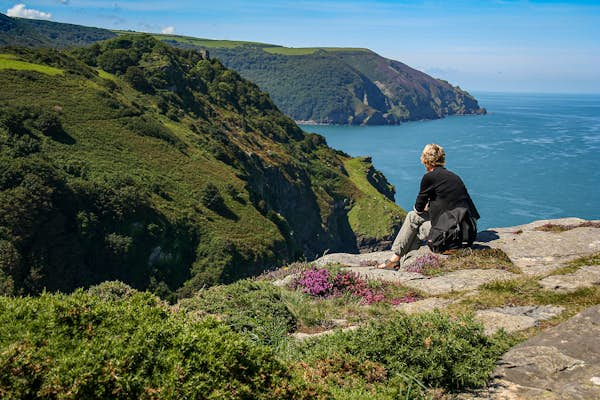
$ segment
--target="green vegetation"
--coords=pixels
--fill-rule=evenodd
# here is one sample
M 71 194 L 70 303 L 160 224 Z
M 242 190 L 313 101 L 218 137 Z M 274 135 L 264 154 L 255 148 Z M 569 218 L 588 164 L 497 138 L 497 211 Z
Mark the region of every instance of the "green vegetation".
M 56 399 L 136 399 L 225 398 L 230 399 L 253 398 L 271 398 L 276 393 L 282 398 L 291 398 L 288 386 L 289 374 L 269 349 L 252 343 L 246 338 L 234 333 L 222 324 L 210 319 L 195 321 L 184 314 L 172 312 L 155 297 L 147 293 L 134 293 L 121 299 L 107 300 L 80 291 L 70 296 L 44 294 L 37 298 L 14 298 L 0 297 L 0 397 L 7 399 L 43 398 Z
M 449 115 L 486 113 L 471 95 L 445 81 L 434 78 L 401 63 L 380 56 L 368 49 L 360 48 L 289 48 L 256 42 L 203 39 L 177 35 L 153 34 L 152 37 L 179 48 L 208 50 L 211 56 L 219 58 L 226 66 L 239 72 L 243 77 L 256 83 L 271 96 L 276 105 L 286 114 L 296 120 L 324 123 L 366 125 L 396 124 L 409 120 L 435 119 Z M 8 29 L 0 32 L 0 44 L 22 45 L 35 47 L 46 46 L 58 47 L 87 45 L 117 35 L 144 36 L 143 32 L 113 31 L 57 23 L 9 18 L 0 14 Z
M 596 265 L 600 265 L 600 253 L 596 253 L 591 255 L 582 257 L 576 259 L 571 261 L 564 266 L 560 268 L 553 270 L 550 275 L 562 275 L 576 272 L 580 268 L 583 266 Z
M 385 314 L 377 315 L 377 322 L 370 322 L 376 315 L 373 310 L 383 310 L 380 305 L 360 306 L 350 297 L 315 300 L 308 295 L 285 287 L 276 287 L 269 282 L 244 280 L 234 284 L 202 290 L 194 297 L 171 307 L 151 294 L 139 292 L 120 282 L 109 282 L 67 295 L 45 293 L 36 298 L 0 297 L 0 397 L 5 398 L 161 398 L 223 398 L 358 399 L 368 395 L 378 399 L 430 399 L 433 394 L 480 386 L 484 383 L 496 360 L 512 341 L 503 336 L 485 337 L 480 326 L 467 317 L 454 318 L 438 313 L 407 316 L 387 305 Z M 366 325 L 353 331 L 335 333 L 299 342 L 287 333 L 295 330 L 297 313 L 322 304 L 333 309 L 363 312 Z
M 523 337 L 533 334 L 541 328 L 555 325 L 571 317 L 586 308 L 600 303 L 600 287 L 581 288 L 573 292 L 559 292 L 542 288 L 537 281 L 540 277 L 522 277 L 522 278 L 506 281 L 499 281 L 484 285 L 478 289 L 477 294 L 463 299 L 449 307 L 449 312 L 460 314 L 493 307 L 514 306 L 553 305 L 565 307 L 565 311 L 553 319 L 543 322 L 539 328 L 523 332 Z
M 0 70 L 6 69 L 35 71 L 49 75 L 56 75 L 63 74 L 64 71 L 59 69 L 47 66 L 26 62 L 18 60 L 14 55 L 8 54 L 0 54 Z
M 414 272 L 418 272 L 428 276 L 440 276 L 452 271 L 474 269 L 498 269 L 508 271 L 517 274 L 522 272 L 518 267 L 514 265 L 510 259 L 502 250 L 492 248 L 475 250 L 469 248 L 465 249 L 460 249 L 448 258 L 441 258 L 434 254 L 428 254 L 417 258 L 413 264 L 409 267 L 409 271 Z
M 276 46 L 272 47 L 263 47 L 264 51 L 271 54 L 292 55 L 307 55 L 312 54 L 319 51 L 332 52 L 344 52 L 348 51 L 365 52 L 372 52 L 368 49 L 358 48 L 340 48 L 324 47 L 302 48 L 291 48 L 280 46 Z M 212 46 L 215 47 L 226 47 L 224 46 Z
M 0 13 L 0 46 L 14 45 L 18 46 L 37 47 L 45 47 L 64 48 L 74 46 L 83 46 L 114 37 L 117 35 L 109 30 L 41 20 L 21 18 L 12 18 Z
M 296 318 L 284 301 L 282 291 L 270 283 L 257 281 L 242 280 L 230 285 L 218 286 L 198 291 L 193 298 L 181 300 L 178 306 L 189 312 L 195 312 L 197 316 L 212 315 L 227 323 L 235 331 L 248 333 L 251 338 L 261 343 L 270 345 L 274 347 L 285 339 L 288 333 L 295 331 L 296 327 Z
M 391 232 L 396 228 L 401 225 L 406 213 L 397 206 L 391 199 L 380 196 L 386 191 L 376 189 L 379 184 L 378 180 L 383 179 L 380 184 L 388 187 L 387 191 L 393 193 L 393 187 L 387 183 L 382 175 L 373 169 L 370 159 L 360 158 L 354 158 L 346 161 L 344 165 L 350 177 L 362 193 L 357 199 L 348 215 L 349 221 L 353 231 L 365 236 L 381 239 L 389 237 Z
M 0 289 L 7 294 L 39 293 L 45 289 L 67 291 L 116 278 L 139 289 L 148 289 L 174 302 L 176 296 L 190 296 L 203 286 L 234 281 L 301 257 L 313 257 L 326 251 L 356 251 L 357 237 L 371 234 L 348 222 L 348 212 L 367 187 L 358 173 L 348 174 L 343 165 L 350 157 L 329 148 L 321 136 L 303 133 L 291 120 L 280 113 L 267 95 L 216 60 L 206 59 L 196 51 L 174 49 L 147 35 L 121 36 L 106 42 L 68 52 L 46 49 L 5 48 L 2 61 L 27 63 L 28 70 L 0 69 L 0 81 L 5 95 L 0 103 Z M 382 199 L 390 196 L 385 184 L 377 186 Z M 63 74 L 50 75 L 39 71 L 62 70 Z M 369 190 L 369 197 L 376 196 L 377 190 Z M 398 213 L 400 208 L 385 200 Z

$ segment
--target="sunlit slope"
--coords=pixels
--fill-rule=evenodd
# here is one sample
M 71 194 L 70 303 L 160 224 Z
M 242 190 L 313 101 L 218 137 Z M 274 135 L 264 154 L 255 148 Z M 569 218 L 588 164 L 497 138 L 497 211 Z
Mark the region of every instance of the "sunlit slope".
M 108 279 L 121 279 L 137 287 L 148 287 L 166 296 L 179 289 L 182 295 L 205 284 L 231 281 L 300 257 L 313 257 L 327 251 L 357 251 L 357 240 L 370 234 L 347 216 L 364 191 L 343 165 L 350 158 L 329 148 L 321 136 L 303 133 L 290 119 L 282 114 L 262 91 L 217 61 L 203 58 L 197 51 L 177 50 L 148 36 L 122 37 L 71 53 L 48 50 L 6 49 L 0 57 L 0 83 L 4 91 L 0 105 L 0 249 L 2 256 L 2 274 L 15 292 L 35 292 L 44 288 L 66 290 Z M 403 211 L 381 193 L 381 200 L 391 207 L 380 212 L 401 215 Z

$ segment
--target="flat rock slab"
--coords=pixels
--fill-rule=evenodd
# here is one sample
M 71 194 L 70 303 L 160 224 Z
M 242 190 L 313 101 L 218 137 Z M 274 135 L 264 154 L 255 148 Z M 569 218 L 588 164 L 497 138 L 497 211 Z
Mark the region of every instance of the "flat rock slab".
M 558 306 L 519 306 L 515 307 L 503 307 L 477 311 L 475 315 L 475 319 L 484 325 L 484 332 L 487 336 L 493 334 L 501 329 L 508 333 L 514 332 L 530 328 L 536 326 L 542 320 L 546 320 L 556 316 L 563 312 L 565 308 Z
M 539 284 L 546 289 L 553 290 L 560 292 L 571 292 L 586 287 L 591 287 L 596 285 L 600 285 L 600 265 L 595 265 L 593 266 L 586 266 L 582 267 L 575 272 L 570 274 L 549 276 L 540 280 Z
M 371 280 L 380 280 L 390 282 L 404 283 L 416 280 L 427 279 L 427 277 L 419 273 L 402 271 L 397 271 L 381 269 L 370 267 L 346 267 L 341 270 L 358 273 L 363 278 Z
M 406 286 L 424 292 L 430 295 L 439 295 L 459 291 L 465 291 L 474 290 L 482 285 L 490 282 L 517 279 L 519 275 L 503 270 L 487 269 L 472 269 L 468 270 L 459 270 L 450 272 L 442 276 L 428 278 L 408 280 L 402 283 Z
M 404 312 L 408 314 L 413 314 L 429 312 L 433 311 L 437 309 L 443 309 L 445 308 L 454 302 L 453 300 L 433 297 L 409 303 L 405 303 L 395 306 L 396 310 Z
M 600 399 L 600 304 L 589 308 L 556 327 L 550 328 L 512 349 L 502 357 L 494 374 L 496 378 L 487 397 L 491 399 Z
M 321 267 L 330 264 L 340 264 L 345 266 L 360 267 L 375 266 L 384 262 L 395 254 L 391 251 L 382 251 L 378 252 L 366 253 L 361 254 L 337 253 L 328 254 L 314 261 L 315 266 Z
M 517 266 L 526 274 L 535 275 L 548 273 L 557 268 L 563 263 L 582 256 L 600 252 L 600 229 L 591 227 L 581 227 L 562 232 L 547 232 L 534 230 L 536 228 L 546 224 L 565 225 L 576 225 L 587 221 L 577 218 L 565 218 L 561 219 L 535 221 L 529 224 L 505 228 L 493 228 L 479 233 L 476 244 L 500 249 L 504 251 L 513 262 Z

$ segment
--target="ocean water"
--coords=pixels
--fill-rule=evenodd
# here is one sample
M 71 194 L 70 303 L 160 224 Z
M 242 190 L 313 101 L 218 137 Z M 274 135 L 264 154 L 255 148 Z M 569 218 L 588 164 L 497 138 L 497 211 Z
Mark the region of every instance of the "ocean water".
M 368 155 L 372 156 L 375 167 L 383 172 L 396 189 L 396 203 L 408 210 L 412 209 L 424 168 L 418 160 L 425 143 L 439 143 L 446 149 L 447 168 L 461 176 L 480 212 L 479 229 L 518 225 L 536 220 L 575 216 L 587 219 L 600 219 L 600 95 L 532 94 L 498 93 L 474 93 L 480 104 L 488 109 L 488 116 L 456 116 L 434 121 L 411 122 L 396 126 L 362 127 L 338 126 L 302 126 L 304 130 L 324 134 L 329 145 L 355 156 Z

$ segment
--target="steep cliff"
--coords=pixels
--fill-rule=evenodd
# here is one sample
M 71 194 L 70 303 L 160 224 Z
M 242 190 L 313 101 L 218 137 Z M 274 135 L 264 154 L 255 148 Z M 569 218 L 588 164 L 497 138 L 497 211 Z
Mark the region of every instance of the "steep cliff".
M 0 104 L 0 264 L 3 274 L 11 277 L 14 293 L 31 293 L 43 290 L 68 290 L 109 279 L 121 279 L 138 288 L 149 288 L 168 297 L 178 289 L 182 296 L 204 285 L 235 280 L 300 257 L 312 258 L 328 251 L 357 251 L 357 237 L 370 236 L 349 214 L 366 190 L 354 182 L 361 177 L 345 170 L 349 157 L 328 147 L 323 137 L 305 133 L 279 111 L 267 95 L 216 60 L 206 59 L 200 52 L 177 50 L 147 35 L 131 37 L 124 36 L 70 53 L 45 49 L 6 48 L 0 52 L 0 82 L 3 94 Z M 403 212 L 384 194 L 369 186 L 388 207 L 377 211 L 378 218 L 398 219 Z M 383 228 L 389 236 L 397 227 L 390 223 Z

